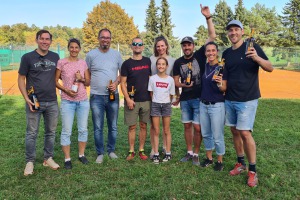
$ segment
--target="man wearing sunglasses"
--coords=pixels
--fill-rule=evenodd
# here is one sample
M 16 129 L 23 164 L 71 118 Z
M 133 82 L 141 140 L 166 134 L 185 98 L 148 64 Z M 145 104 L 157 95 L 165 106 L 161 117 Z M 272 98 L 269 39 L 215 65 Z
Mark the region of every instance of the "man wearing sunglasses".
M 25 54 L 22 57 L 19 70 L 18 83 L 19 88 L 26 102 L 26 120 L 27 124 L 25 141 L 26 157 L 26 166 L 24 172 L 25 176 L 33 174 L 34 164 L 36 157 L 36 141 L 38 133 L 41 115 L 44 119 L 45 140 L 44 138 L 44 161 L 43 165 L 52 168 L 54 171 L 60 167 L 53 159 L 54 144 L 59 110 L 58 109 L 55 80 L 55 72 L 57 63 L 59 59 L 58 54 L 48 50 L 52 42 L 52 36 L 48 30 L 41 30 L 36 33 L 36 40 L 38 47 L 36 50 Z M 29 99 L 28 91 L 34 91 L 39 102 L 39 108 L 34 106 L 36 105 Z
M 121 55 L 118 51 L 110 48 L 111 40 L 111 33 L 109 29 L 104 28 L 98 32 L 99 47 L 90 51 L 86 56 L 86 61 L 91 74 L 90 91 L 90 105 L 92 113 L 92 118 L 94 129 L 94 137 L 97 155 L 96 163 L 102 163 L 105 150 L 104 149 L 103 133 L 104 121 L 105 112 L 106 114 L 108 132 L 107 151 L 110 158 L 114 159 L 118 158 L 115 152 L 115 146 L 117 135 L 117 125 L 119 105 L 119 97 L 118 90 L 119 78 L 118 73 L 123 62 Z M 109 92 L 115 93 L 115 99 L 111 102 Z
M 135 155 L 134 147 L 136 135 L 137 118 L 139 117 L 139 125 L 140 129 L 139 136 L 139 158 L 146 161 L 148 157 L 144 154 L 144 146 L 146 138 L 147 132 L 147 124 L 150 119 L 150 93 L 148 92 L 148 88 L 149 76 L 151 76 L 151 60 L 148 58 L 141 55 L 144 49 L 143 42 L 141 38 L 137 37 L 133 39 L 131 46 L 133 53 L 132 57 L 125 61 L 124 62 L 121 69 L 121 86 L 125 101 L 124 104 L 124 119 L 125 123 L 128 127 L 129 152 L 126 160 L 132 160 Z M 129 96 L 128 92 L 134 92 L 134 98 Z

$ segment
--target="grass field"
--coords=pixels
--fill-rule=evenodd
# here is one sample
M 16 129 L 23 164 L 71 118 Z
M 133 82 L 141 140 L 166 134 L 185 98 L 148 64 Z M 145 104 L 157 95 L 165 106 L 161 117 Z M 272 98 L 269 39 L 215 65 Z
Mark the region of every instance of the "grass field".
M 299 171 L 300 161 L 300 100 L 294 100 L 266 99 L 260 100 L 253 134 L 257 144 L 257 167 L 259 178 L 259 186 L 255 188 L 249 188 L 246 184 L 246 173 L 232 178 L 228 174 L 236 160 L 232 142 L 232 136 L 227 127 L 225 131 L 226 153 L 224 160 L 225 168 L 223 172 L 216 172 L 211 168 L 201 168 L 193 166 L 189 163 L 180 163 L 179 159 L 185 154 L 185 144 L 183 136 L 183 127 L 180 121 L 180 109 L 173 109 L 171 129 L 173 137 L 173 144 L 172 148 L 173 158 L 169 163 L 155 165 L 148 161 L 142 161 L 136 159 L 129 163 L 125 159 L 128 150 L 127 135 L 127 128 L 123 124 L 123 109 L 120 110 L 119 121 L 119 132 L 117 141 L 116 152 L 120 158 L 116 160 L 110 160 L 106 154 L 103 164 L 94 163 L 96 156 L 93 139 L 91 118 L 89 118 L 89 141 L 86 152 L 87 157 L 91 162 L 84 167 L 77 159 L 76 130 L 72 138 L 72 147 L 73 169 L 68 171 L 62 168 L 56 171 L 43 167 L 43 136 L 41 127 L 37 145 L 37 159 L 35 165 L 35 174 L 28 177 L 22 176 L 25 165 L 24 156 L 25 121 L 24 100 L 19 96 L 1 96 L 0 101 L 0 133 L 1 137 L 0 144 L 0 199 L 232 199 L 300 199 L 300 175 Z M 63 155 L 59 143 L 61 124 L 59 123 L 57 131 L 55 150 L 55 160 L 63 167 Z M 146 143 L 146 152 L 150 151 L 149 137 Z M 206 157 L 202 145 L 200 154 L 201 158 Z

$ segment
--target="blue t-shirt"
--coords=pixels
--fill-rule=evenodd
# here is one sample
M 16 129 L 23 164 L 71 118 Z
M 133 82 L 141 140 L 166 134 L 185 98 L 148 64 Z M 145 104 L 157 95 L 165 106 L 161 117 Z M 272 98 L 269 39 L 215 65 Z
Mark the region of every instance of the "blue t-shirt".
M 212 102 L 224 102 L 224 97 L 223 92 L 220 91 L 215 81 L 212 81 L 212 78 L 214 74 L 215 70 L 218 65 L 218 64 L 211 66 L 210 67 L 209 63 L 206 63 L 205 68 L 205 72 L 202 77 L 202 85 L 201 100 L 204 100 Z M 227 74 L 225 73 L 223 73 L 223 80 L 227 80 Z

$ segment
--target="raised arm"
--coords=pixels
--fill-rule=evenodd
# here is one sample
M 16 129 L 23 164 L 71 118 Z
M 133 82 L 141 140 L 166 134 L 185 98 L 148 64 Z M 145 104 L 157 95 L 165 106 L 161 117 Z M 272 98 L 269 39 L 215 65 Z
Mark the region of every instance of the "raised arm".
M 212 16 L 211 14 L 208 6 L 202 6 L 202 4 L 200 4 L 201 12 L 206 19 L 207 24 L 208 28 L 208 39 L 207 39 L 205 44 L 209 42 L 214 41 L 216 38 L 216 34 L 214 25 L 212 20 Z

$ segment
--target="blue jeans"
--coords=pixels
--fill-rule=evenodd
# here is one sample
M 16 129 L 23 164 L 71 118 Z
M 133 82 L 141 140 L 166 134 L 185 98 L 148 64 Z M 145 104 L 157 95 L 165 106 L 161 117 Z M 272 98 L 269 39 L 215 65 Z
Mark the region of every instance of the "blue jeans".
M 27 126 L 26 131 L 25 146 L 26 162 L 34 162 L 36 157 L 36 141 L 39 129 L 40 121 L 41 116 L 43 115 L 44 121 L 45 138 L 44 139 L 44 161 L 51 157 L 53 157 L 55 137 L 58 119 L 59 111 L 57 101 L 52 101 L 50 102 L 40 102 L 40 109 L 35 112 L 31 112 L 27 104 L 26 105 L 26 122 Z
M 253 129 L 258 103 L 258 99 L 257 99 L 245 102 L 230 101 L 226 100 L 225 99 L 226 119 L 226 123 L 224 123 L 228 126 L 233 127 L 235 126 L 237 130 L 248 130 L 253 131 Z
M 182 123 L 188 123 L 192 122 L 194 124 L 200 124 L 199 109 L 199 98 L 195 99 L 193 99 L 185 101 L 180 101 L 181 113 L 181 119 Z
M 76 112 L 77 119 L 78 137 L 78 141 L 81 142 L 87 142 L 88 135 L 88 131 L 87 127 L 90 104 L 88 100 L 80 101 L 76 101 L 62 100 L 61 105 L 62 126 L 61 139 L 61 145 L 63 146 L 67 146 L 71 144 L 70 137 L 72 133 L 72 130 L 75 113 Z
M 90 102 L 92 113 L 92 117 L 94 129 L 94 137 L 95 141 L 96 151 L 98 155 L 104 154 L 103 130 L 104 122 L 104 113 L 106 113 L 108 132 L 107 153 L 114 152 L 115 150 L 115 146 L 117 134 L 117 125 L 119 105 L 119 96 L 116 92 L 115 98 L 115 101 L 111 102 L 109 100 L 109 95 L 99 95 L 91 94 L 90 98 Z
M 216 154 L 219 155 L 224 155 L 225 153 L 224 131 L 225 115 L 225 107 L 223 102 L 216 103 L 213 105 L 205 105 L 204 103 L 200 102 L 200 117 L 201 131 L 206 151 L 207 150 L 213 150 L 216 146 Z

